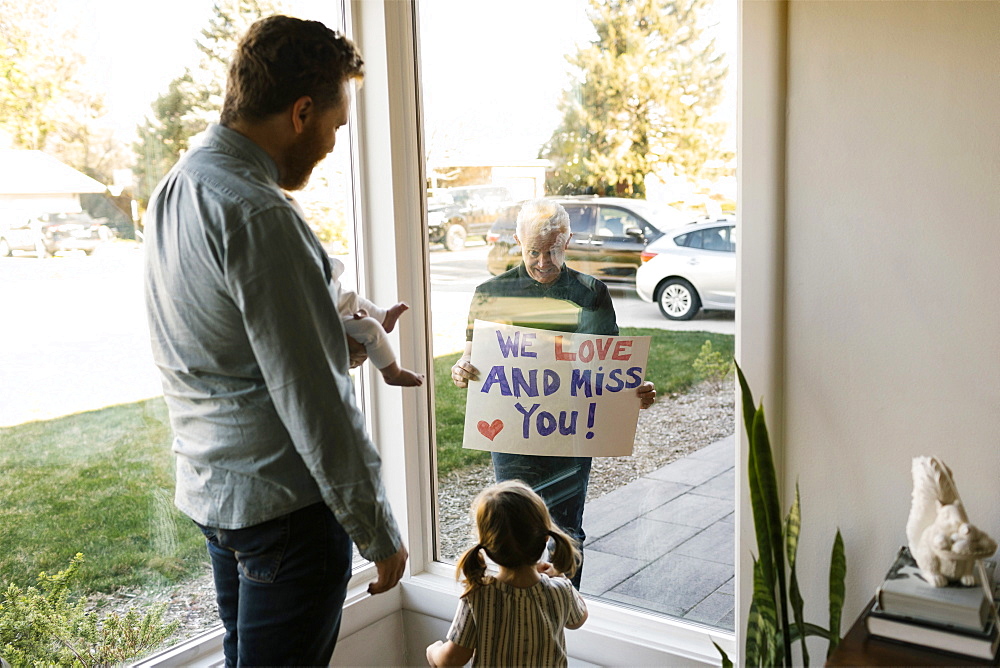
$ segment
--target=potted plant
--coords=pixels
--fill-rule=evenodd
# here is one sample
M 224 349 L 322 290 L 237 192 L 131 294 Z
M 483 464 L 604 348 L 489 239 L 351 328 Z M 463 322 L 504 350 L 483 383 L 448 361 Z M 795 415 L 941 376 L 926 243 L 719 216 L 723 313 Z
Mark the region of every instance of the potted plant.
M 829 642 L 827 656 L 835 649 L 840 640 L 840 627 L 845 591 L 846 563 L 843 540 L 838 529 L 833 544 L 829 576 L 829 625 L 825 628 L 803 620 L 803 601 L 797 581 L 797 550 L 801 526 L 801 510 L 798 484 L 796 488 L 795 498 L 788 515 L 782 518 L 778 483 L 762 404 L 756 409 L 752 393 L 741 369 L 737 363 L 736 368 L 741 390 L 744 423 L 748 440 L 748 481 L 758 553 L 753 562 L 753 593 L 747 621 L 744 666 L 789 666 L 793 664 L 792 648 L 794 643 L 800 643 L 801 660 L 795 664 L 808 666 L 810 661 L 806 641 L 807 636 L 825 637 Z M 731 666 L 732 662 L 720 648 L 724 666 Z

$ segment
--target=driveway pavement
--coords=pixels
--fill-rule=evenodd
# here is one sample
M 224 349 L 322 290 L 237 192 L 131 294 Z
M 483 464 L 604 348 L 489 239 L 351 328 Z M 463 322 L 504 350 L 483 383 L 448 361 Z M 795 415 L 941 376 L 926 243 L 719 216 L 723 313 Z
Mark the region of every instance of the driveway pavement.
M 91 256 L 72 254 L 41 260 L 31 255 L 0 258 L 3 314 L 0 323 L 0 426 L 9 426 L 158 396 L 162 392 L 158 374 L 152 363 L 142 294 L 142 251 L 129 243 L 116 243 L 99 249 Z M 434 353 L 439 355 L 463 349 L 468 308 L 476 285 L 491 276 L 485 268 L 486 246 L 480 244 L 458 252 L 430 251 Z M 680 322 L 663 319 L 655 305 L 643 302 L 631 290 L 612 290 L 620 326 L 692 330 L 734 333 L 735 323 L 732 313 L 702 314 L 690 321 Z

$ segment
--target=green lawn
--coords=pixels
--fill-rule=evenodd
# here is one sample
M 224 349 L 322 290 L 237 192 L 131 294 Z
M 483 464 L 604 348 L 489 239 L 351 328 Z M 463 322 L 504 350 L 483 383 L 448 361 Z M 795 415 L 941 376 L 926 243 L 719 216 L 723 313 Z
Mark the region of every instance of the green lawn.
M 55 572 L 64 568 L 77 551 L 86 555 L 77 582 L 86 591 L 110 591 L 114 588 L 165 584 L 182 579 L 207 560 L 203 538 L 195 526 L 173 507 L 173 477 L 169 427 L 163 399 L 155 399 L 38 422 L 0 429 L 0 587 L 12 581 L 22 587 L 34 584 L 39 571 Z
M 679 332 L 639 328 L 622 328 L 622 336 L 652 336 L 646 379 L 655 383 L 659 395 L 685 391 L 698 381 L 692 365 L 705 341 L 710 339 L 714 351 L 721 353 L 725 359 L 731 359 L 734 353 L 734 336 L 701 332 Z M 482 464 L 489 461 L 489 452 L 462 449 L 466 390 L 455 387 L 451 382 L 450 370 L 461 353 L 457 353 L 436 358 L 434 365 L 436 395 L 435 404 L 438 468 L 439 476 L 472 464 Z
M 170 449 L 170 431 L 163 399 L 153 399 L 60 418 L 0 429 L 0 588 L 13 581 L 22 587 L 34 584 L 39 571 L 57 572 L 79 551 L 86 555 L 77 580 L 83 591 L 110 591 L 118 587 L 144 587 L 174 583 L 203 568 L 207 560 L 203 539 L 192 523 L 173 507 L 173 459 Z M 729 358 L 733 355 L 734 336 L 696 332 L 670 332 L 654 329 L 623 329 L 622 335 L 649 335 L 653 337 L 646 379 L 654 381 L 660 394 L 684 391 L 698 381 L 691 366 L 705 340 L 711 340 L 714 349 Z M 436 404 L 439 474 L 488 460 L 488 453 L 461 448 L 466 391 L 453 387 L 449 372 L 458 354 L 435 358 Z

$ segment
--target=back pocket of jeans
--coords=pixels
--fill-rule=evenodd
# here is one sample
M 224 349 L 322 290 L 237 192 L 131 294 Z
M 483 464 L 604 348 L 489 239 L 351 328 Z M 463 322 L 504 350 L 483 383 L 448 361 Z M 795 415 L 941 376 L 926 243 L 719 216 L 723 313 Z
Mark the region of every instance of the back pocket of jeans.
M 216 530 L 220 545 L 233 551 L 238 561 L 242 575 L 252 581 L 263 583 L 272 583 L 276 578 L 287 547 L 290 529 L 288 515 L 254 526 L 236 530 Z

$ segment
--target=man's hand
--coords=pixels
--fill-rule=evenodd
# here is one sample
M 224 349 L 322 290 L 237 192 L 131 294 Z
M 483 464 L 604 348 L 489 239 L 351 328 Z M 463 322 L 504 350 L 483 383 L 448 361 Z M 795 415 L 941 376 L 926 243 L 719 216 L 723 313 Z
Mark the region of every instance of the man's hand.
M 642 409 L 647 409 L 654 403 L 656 395 L 654 384 L 652 382 L 646 381 L 637 387 L 636 390 L 641 402 L 640 407 Z
M 383 560 L 376 562 L 377 574 L 377 580 L 373 583 L 369 584 L 368 593 L 374 595 L 386 592 L 394 587 L 399 581 L 403 575 L 408 557 L 408 553 L 405 546 L 401 545 L 398 551 L 393 555 Z
M 462 356 L 452 368 L 451 375 L 454 385 L 460 388 L 467 388 L 469 380 L 478 380 L 479 373 L 475 366 L 472 365 L 468 357 Z
M 350 368 L 355 368 L 364 363 L 367 359 L 367 352 L 365 346 L 348 335 L 345 335 L 347 341 L 349 353 Z

